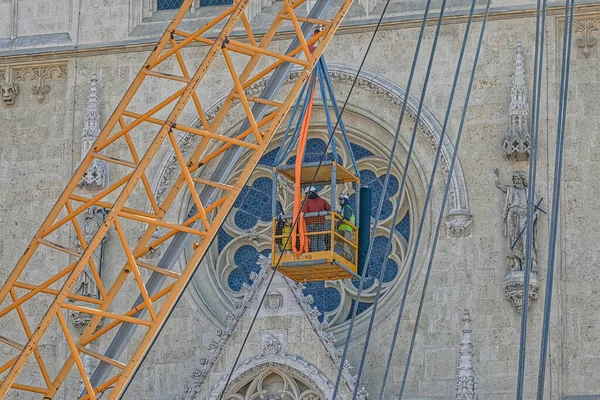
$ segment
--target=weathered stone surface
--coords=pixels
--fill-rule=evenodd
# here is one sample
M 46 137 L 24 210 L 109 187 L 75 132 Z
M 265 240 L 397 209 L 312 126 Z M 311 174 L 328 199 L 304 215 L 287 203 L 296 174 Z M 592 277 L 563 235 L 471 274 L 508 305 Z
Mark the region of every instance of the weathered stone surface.
M 0 281 L 4 281 L 64 187 L 79 160 L 91 71 L 98 71 L 100 126 L 105 123 L 134 77 L 172 13 L 153 11 L 143 0 L 82 1 L 80 19 L 77 1 L 65 0 L 0 0 L 0 58 L 0 70 L 6 65 L 46 65 L 59 57 L 67 75 L 50 83 L 51 90 L 40 103 L 32 80 L 21 81 L 13 105 L 0 103 Z M 498 142 L 507 130 L 515 47 L 522 42 L 527 85 L 532 83 L 535 18 L 532 0 L 493 0 L 495 18 L 490 21 L 477 72 L 459 155 L 471 219 L 467 233 L 441 235 L 405 392 L 407 399 L 449 399 L 456 395 L 456 370 L 463 309 L 470 308 L 473 316 L 473 356 L 479 400 L 513 399 L 516 385 L 520 319 L 504 296 L 503 282 L 506 270 L 502 215 L 504 196 L 494 188 L 495 167 L 508 177 L 511 171 L 528 169 L 525 162 L 504 160 Z M 600 67 L 592 27 L 600 14 L 599 1 L 580 1 L 585 12 L 576 30 L 575 54 L 572 61 L 558 251 L 554 291 L 547 398 L 595 399 L 600 391 L 600 318 L 596 308 L 600 282 L 598 249 L 600 218 L 598 173 L 600 166 L 599 140 Z M 132 384 L 125 398 L 151 399 L 204 398 L 230 369 L 257 306 L 256 299 L 223 291 L 201 298 L 197 283 L 191 284 Z M 345 120 L 351 134 L 390 149 L 400 106 L 391 94 L 393 87 L 372 82 L 388 82 L 405 88 L 418 34 L 416 2 L 393 2 L 388 29 L 379 32 L 365 67 L 366 73 L 350 100 Z M 262 308 L 240 360 L 254 363 L 260 355 L 300 357 L 330 381 L 335 381 L 336 351 L 344 344 L 346 328 L 343 320 L 336 326 L 314 326 L 283 280 L 270 287 L 271 301 Z M 542 93 L 537 191 L 544 198 L 545 210 L 550 211 L 560 64 L 562 10 L 552 10 L 548 16 L 547 62 Z M 423 280 L 423 269 L 443 191 L 442 174 L 438 173 L 428 218 L 416 264 L 417 269 L 394 354 L 385 396 L 393 397 L 399 390 Z M 405 276 L 400 273 L 381 301 L 361 383 L 373 398 L 378 396 Z M 425 104 L 429 121 L 443 121 L 465 19 L 444 26 Z M 383 4 L 356 3 L 346 24 L 353 28 L 339 33 L 326 53 L 329 64 L 356 68 L 373 29 L 365 26 L 377 16 Z M 538 223 L 538 267 L 539 299 L 531 305 L 527 360 L 526 388 L 535 387 L 546 273 L 549 218 L 541 214 Z M 435 153 L 423 119 L 408 177 L 413 226 L 417 224 Z M 223 94 L 219 84 L 228 77 L 224 63 L 218 60 L 212 80 L 202 93 L 205 104 L 217 104 Z M 368 312 L 358 320 L 349 354 L 350 373 L 356 374 Z M 105 279 L 113 280 L 124 260 L 114 255 L 119 244 L 111 239 L 105 244 Z M 158 89 L 142 88 L 142 100 L 133 101 L 133 109 L 157 103 L 176 87 L 167 85 Z M 465 86 L 460 86 L 448 129 L 449 143 L 454 145 Z M 404 165 L 413 119 L 405 118 L 396 166 Z M 51 340 L 40 347 L 45 358 L 61 362 L 69 353 Z M 419 98 L 426 67 L 426 50 L 422 50 L 412 94 Z M 198 9 L 185 18 L 189 27 L 198 26 L 218 9 Z M 344 99 L 350 86 L 341 73 L 333 81 L 338 99 Z M 41 275 L 52 272 L 60 256 L 35 261 Z M 150 165 L 148 177 L 159 188 L 163 165 Z M 75 398 L 81 383 L 70 377 L 64 398 Z M 267 13 L 276 13 L 274 5 L 255 15 L 252 21 L 259 31 Z M 269 249 L 268 234 L 252 233 L 257 243 Z M 464 14 L 468 2 L 452 2 L 453 12 Z M 472 35 L 465 59 L 472 60 L 476 32 Z M 434 26 L 427 28 L 424 49 L 431 45 Z M 413 242 L 397 250 L 395 256 L 401 261 Z M 187 52 L 199 59 L 206 49 L 197 46 Z M 273 345 L 264 351 L 267 338 L 275 337 L 282 346 Z M 138 134 L 147 140 L 154 131 L 144 127 Z M 181 119 L 190 122 L 196 117 L 187 109 Z M 41 384 L 40 377 L 33 373 L 23 378 Z M 14 340 L 23 343 L 26 339 L 21 332 L 14 332 Z M 132 199 L 137 206 L 146 207 L 146 198 Z M 126 234 L 134 241 L 141 233 L 133 229 Z M 161 160 L 169 160 L 169 149 L 161 149 Z M 463 67 L 462 82 L 467 79 L 471 67 Z M 12 3 L 18 3 L 19 14 L 13 19 Z M 72 52 L 75 42 L 87 52 Z M 26 310 L 41 318 L 42 309 Z M 52 337 L 58 337 L 57 327 L 52 327 Z M 17 316 L 8 315 L 7 327 Z M 0 359 L 10 355 L 0 349 Z M 529 388 L 524 398 L 534 398 Z M 59 239 L 70 244 L 68 235 Z M 54 49 L 66 51 L 55 56 Z M 53 361 L 48 367 L 56 373 Z

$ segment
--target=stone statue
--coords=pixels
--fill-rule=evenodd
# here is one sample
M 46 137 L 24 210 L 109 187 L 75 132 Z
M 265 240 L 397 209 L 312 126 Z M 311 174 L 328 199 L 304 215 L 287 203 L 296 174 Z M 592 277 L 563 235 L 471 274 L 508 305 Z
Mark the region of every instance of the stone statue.
M 81 228 L 86 244 L 90 242 L 103 222 L 106 211 L 102 208 L 93 206 L 86 210 L 80 223 Z M 78 278 L 74 292 L 79 295 L 95 298 L 99 298 L 98 286 L 89 266 L 90 265 L 86 265 L 82 273 Z M 103 242 L 92 257 L 93 261 L 100 274 Z M 81 252 L 83 250 L 78 238 L 74 238 L 76 246 Z M 107 237 L 105 236 L 103 243 Z
M 526 238 L 527 216 L 527 180 L 524 172 L 520 171 L 514 172 L 512 178 L 512 184 L 508 185 L 502 185 L 499 181 L 499 172 L 496 168 L 494 172 L 497 177 L 496 182 L 496 187 L 506 194 L 503 214 L 504 232 L 508 249 L 508 267 L 513 270 L 521 272 L 526 264 Z M 534 215 L 532 258 L 532 270 L 536 270 L 537 256 L 536 231 L 537 217 L 538 213 L 537 208 Z

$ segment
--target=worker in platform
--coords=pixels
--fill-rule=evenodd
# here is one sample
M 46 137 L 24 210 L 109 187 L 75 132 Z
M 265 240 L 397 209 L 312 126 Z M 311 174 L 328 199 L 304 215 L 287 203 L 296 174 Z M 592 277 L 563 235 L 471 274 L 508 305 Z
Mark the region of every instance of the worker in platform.
M 345 239 L 354 244 L 354 230 L 352 226 L 347 223 L 355 225 L 355 217 L 351 204 L 350 206 L 349 196 L 345 194 L 341 194 L 339 198 L 340 209 L 339 213 L 342 218 L 341 222 L 337 228 L 339 232 L 343 235 Z M 344 258 L 350 261 L 354 260 L 354 253 L 352 248 L 350 244 L 344 242 Z
M 329 203 L 318 195 L 317 190 L 313 185 L 303 190 L 307 197 L 306 198 L 302 211 L 305 214 L 310 213 L 328 211 L 332 211 Z M 329 250 L 330 246 L 330 235 L 326 233 L 322 234 L 310 236 L 310 251 L 312 252 Z M 323 232 L 330 231 L 330 227 L 327 226 L 325 216 L 314 216 L 310 217 L 306 217 L 307 232 Z

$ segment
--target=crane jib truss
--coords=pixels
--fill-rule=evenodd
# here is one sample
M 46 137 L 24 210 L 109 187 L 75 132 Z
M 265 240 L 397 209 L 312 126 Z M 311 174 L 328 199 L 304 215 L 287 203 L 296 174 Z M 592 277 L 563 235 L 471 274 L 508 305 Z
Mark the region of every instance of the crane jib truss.
M 0 341 L 18 353 L 7 361 L 0 360 L 0 374 L 7 373 L 0 382 L 0 399 L 12 389 L 40 394 L 45 398 L 53 398 L 66 380 L 74 365 L 85 387 L 83 398 L 96 399 L 98 394 L 109 389 L 108 399 L 118 398 L 123 392 L 187 284 L 307 78 L 352 4 L 352 0 L 338 2 L 329 20 L 302 16 L 296 10 L 305 0 L 285 0 L 267 31 L 257 40 L 244 13 L 250 0 L 239 0 L 196 32 L 184 32 L 179 25 L 194 0 L 185 0 L 90 150 L 37 232 L 0 291 L 0 319 L 18 316 L 26 344 L 0 336 Z M 151 250 L 179 234 L 186 233 L 197 238 L 194 253 L 179 273 L 139 260 Z M 161 203 L 155 199 L 146 172 L 166 145 L 174 151 L 180 171 Z M 126 263 L 110 285 L 104 285 L 92 257 L 110 229 L 114 229 Z M 228 91 L 229 95 L 211 120 L 203 110 L 203 82 L 210 85 L 216 59 L 223 62 L 231 79 L 231 85 L 220 84 L 219 90 Z M 91 348 L 111 338 L 117 328 L 125 323 L 146 328 L 121 359 L 109 357 Z M 222 161 L 224 153 L 244 151 L 250 154 L 241 172 L 227 185 L 216 179 L 193 176 Z M 303 67 L 298 77 L 285 91 L 278 82 L 270 98 L 246 96 L 246 90 L 256 82 L 273 76 L 284 64 Z M 110 181 L 105 189 L 93 195 L 78 191 L 78 184 L 92 163 L 99 161 L 111 164 Z M 70 355 L 58 363 L 56 376 L 51 377 L 47 367 L 48 359 L 40 345 L 53 337 L 47 332 L 51 324 L 64 339 Z M 92 240 L 86 243 L 78 217 L 92 207 L 103 207 L 109 211 Z M 168 222 L 166 216 L 182 189 L 188 189 L 197 211 L 183 221 Z M 166 83 L 184 85 L 148 110 L 132 111 L 146 102 L 136 100 L 148 94 L 147 86 Z M 93 384 L 81 359 L 84 354 L 118 370 L 113 376 Z M 98 286 L 99 298 L 83 296 L 72 291 L 84 269 L 89 270 Z M 228 117 L 232 117 L 239 102 L 246 119 L 243 129 L 232 135 L 221 132 Z M 89 315 L 90 321 L 79 337 L 72 333 L 65 316 L 69 311 Z M 207 45 L 204 57 L 192 75 L 188 70 L 190 52 L 188 48 L 199 43 Z M 177 139 L 177 132 L 184 132 L 198 137 L 197 145 L 186 159 Z M 142 269 L 164 276 L 161 287 L 149 292 L 142 274 Z M 16 382 L 22 373 L 33 366 L 40 372 L 43 384 Z M 285 52 L 278 51 L 278 43 L 272 39 L 283 29 L 294 45 Z M 179 121 L 181 115 L 192 108 L 200 121 L 198 126 L 189 126 Z M 133 307 L 124 307 L 120 297 L 130 298 L 134 287 L 144 301 Z M 130 240 L 132 223 L 148 227 L 137 241 Z M 150 202 L 152 211 L 144 210 L 135 199 L 142 193 Z M 210 202 L 197 194 L 205 189 L 218 189 L 219 197 L 209 196 Z M 80 248 L 72 248 L 64 242 L 74 231 Z M 248 38 L 247 42 L 231 37 L 236 27 Z M 149 142 L 146 133 L 149 126 L 159 126 L 158 131 Z M 174 65 L 180 68 L 180 76 L 163 70 Z M 28 316 L 32 304 L 45 307 Z M 159 226 L 164 233 L 158 238 L 152 236 Z M 221 30 L 216 37 L 209 35 L 218 26 Z M 305 29 L 319 25 L 323 30 Z M 315 46 L 312 55 L 308 46 Z

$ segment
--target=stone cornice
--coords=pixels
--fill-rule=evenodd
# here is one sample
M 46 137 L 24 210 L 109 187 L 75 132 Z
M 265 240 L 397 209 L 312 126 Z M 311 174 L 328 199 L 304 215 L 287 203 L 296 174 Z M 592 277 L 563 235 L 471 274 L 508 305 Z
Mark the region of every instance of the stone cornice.
M 119 41 L 108 43 L 103 43 L 88 45 L 51 47 L 45 48 L 27 49 L 5 52 L 0 52 L 0 55 L 5 63 L 19 63 L 36 60 L 52 60 L 59 58 L 87 57 L 101 55 L 152 51 L 159 36 L 151 38 Z M 535 8 L 531 6 L 517 6 L 492 8 L 490 12 L 489 21 L 528 18 L 533 18 L 536 14 Z M 412 14 L 410 15 L 392 16 L 384 20 L 379 30 L 393 30 L 414 28 L 420 24 L 422 14 Z M 361 20 L 354 20 L 349 24 L 340 26 L 337 35 L 372 32 L 376 23 L 376 18 L 366 18 Z M 460 24 L 466 22 L 468 16 L 465 11 L 457 11 L 453 12 L 447 12 L 444 18 L 446 24 Z M 575 5 L 576 15 L 600 13 L 600 1 L 592 3 Z M 564 14 L 564 7 L 554 2 L 548 6 L 547 11 L 548 16 L 560 16 Z M 278 35 L 282 39 L 290 39 L 293 32 L 285 33 Z M 473 21 L 482 21 L 483 12 L 474 16 Z M 246 36 L 240 33 L 231 36 L 243 40 Z M 429 24 L 434 24 L 437 20 L 437 15 L 429 19 Z M 262 37 L 262 33 L 258 33 L 254 36 L 258 41 Z M 205 46 L 201 44 L 192 44 L 192 46 Z

